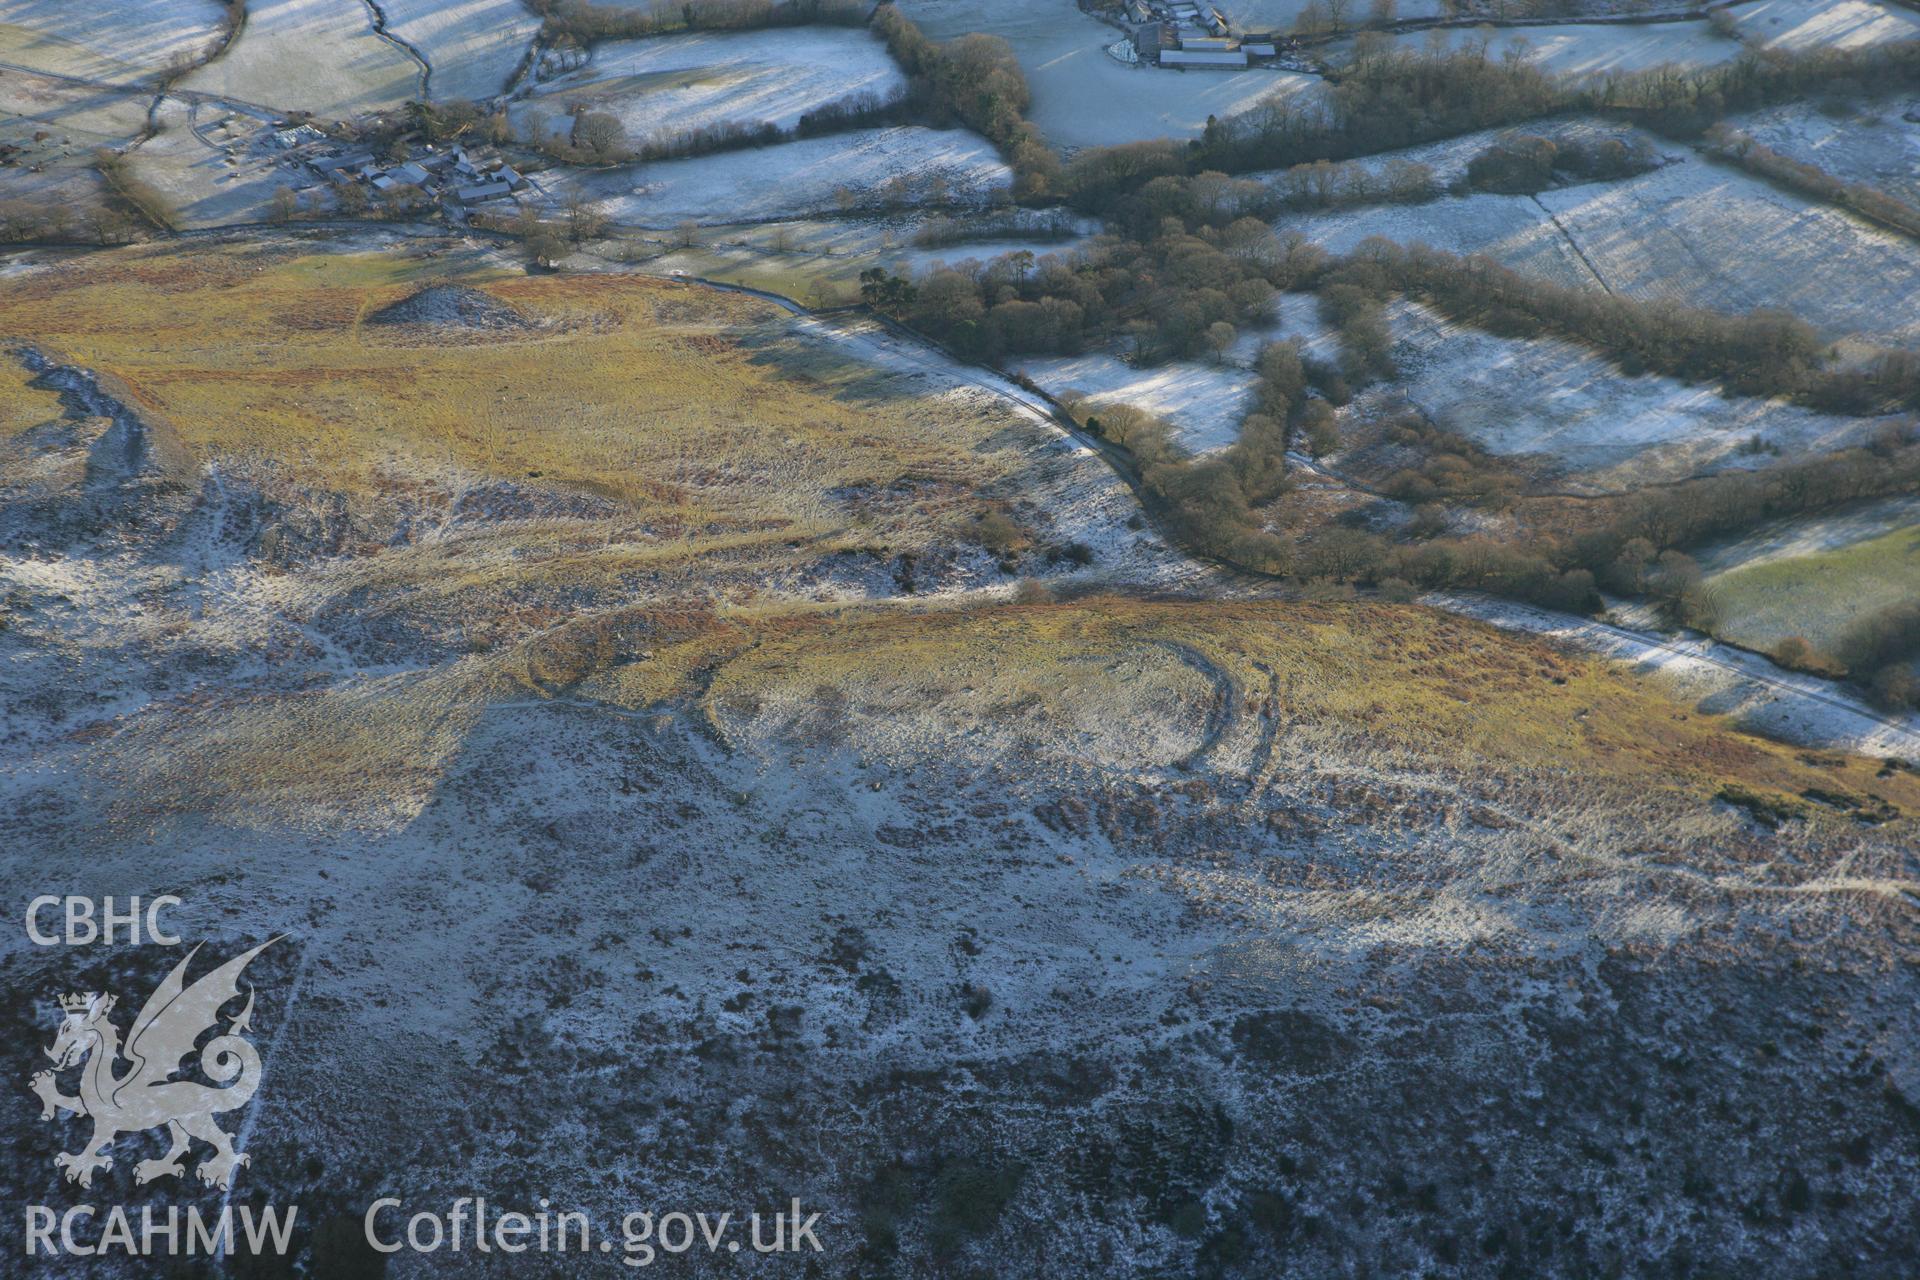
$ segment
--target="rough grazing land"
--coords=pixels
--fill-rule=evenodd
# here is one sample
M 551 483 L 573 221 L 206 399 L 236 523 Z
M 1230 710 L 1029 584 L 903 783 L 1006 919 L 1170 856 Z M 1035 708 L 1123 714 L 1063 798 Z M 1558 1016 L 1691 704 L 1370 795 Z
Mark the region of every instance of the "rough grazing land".
M 464 610 L 482 593 L 550 592 L 549 609 L 589 578 L 638 582 L 709 556 L 709 573 L 776 574 L 781 589 L 806 595 L 867 594 L 872 583 L 1011 585 L 967 531 L 978 514 L 1001 509 L 1032 521 L 1036 545 L 1102 541 L 1122 561 L 1135 541 L 1105 509 L 1117 484 L 1105 470 L 923 362 L 881 367 L 851 359 L 834 335 L 759 301 L 626 277 L 525 277 L 473 252 L 430 259 L 285 245 L 94 257 L 9 282 L 9 319 L 69 359 L 112 370 L 191 452 L 219 459 L 228 486 L 269 485 L 286 504 L 268 544 L 312 539 L 335 548 L 400 539 L 393 552 L 342 569 L 341 604 L 418 588 Z M 456 538 L 468 509 L 538 521 L 565 516 L 587 524 L 528 525 L 519 551 L 483 521 Z M 518 322 L 475 324 L 472 303 L 484 299 Z M 416 376 L 430 355 L 436 376 Z
M 62 893 L 183 896 L 169 923 L 221 956 L 284 933 L 250 972 L 272 1073 L 247 1114 L 242 1195 L 301 1207 L 298 1274 L 350 1276 L 363 1213 L 376 1194 L 437 1207 L 459 1194 L 583 1209 L 607 1223 L 638 1207 L 817 1210 L 822 1251 L 762 1269 L 791 1276 L 1677 1275 L 1707 1257 L 1732 1273 L 1899 1275 L 1918 1252 L 1920 968 L 1913 965 L 1920 774 L 1881 759 L 1755 737 L 1724 682 L 1702 690 L 1654 654 L 1619 664 L 1417 604 L 1283 598 L 1173 553 L 1105 465 L 996 382 L 857 316 L 793 316 L 764 300 L 614 271 L 552 275 L 470 242 L 304 233 L 21 258 L 0 288 L 0 881 L 15 919 L 56 867 Z M 61 953 L 0 931 L 0 1039 L 27 1060 L 52 1038 L 60 990 L 146 991 L 176 956 L 153 948 Z M 0 1155 L 0 1216 L 74 1197 L 51 1160 L 82 1128 L 15 1102 Z M 134 1165 L 162 1148 L 149 1134 L 123 1137 L 90 1196 L 132 1203 Z M 499 1260 L 471 1251 L 395 1259 L 393 1276 L 495 1276 Z M 148 1264 L 68 1259 L 43 1275 L 145 1278 Z M 613 1258 L 549 1255 L 542 1275 L 605 1276 Z M 1280 325 L 1324 343 L 1301 298 L 1286 298 Z M 685 1275 L 735 1275 L 732 1263 L 694 1252 Z

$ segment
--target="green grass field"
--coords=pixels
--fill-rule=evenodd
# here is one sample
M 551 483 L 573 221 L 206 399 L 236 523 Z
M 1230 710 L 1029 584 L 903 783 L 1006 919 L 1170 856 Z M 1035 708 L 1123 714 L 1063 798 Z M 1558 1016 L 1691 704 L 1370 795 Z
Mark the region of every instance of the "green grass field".
M 1920 528 L 1917 524 L 1833 550 L 1752 564 L 1712 576 L 1708 582 L 1719 604 L 1722 621 L 1716 630 L 1723 638 L 1751 648 L 1769 650 L 1788 637 L 1799 636 L 1826 651 L 1854 621 L 1900 601 L 1920 596 Z

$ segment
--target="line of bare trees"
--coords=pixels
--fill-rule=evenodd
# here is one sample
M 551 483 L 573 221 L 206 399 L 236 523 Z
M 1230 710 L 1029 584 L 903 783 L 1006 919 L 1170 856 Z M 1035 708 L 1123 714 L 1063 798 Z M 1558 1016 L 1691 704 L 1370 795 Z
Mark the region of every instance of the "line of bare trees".
M 1877 188 L 1862 184 L 1845 182 L 1823 170 L 1765 147 L 1752 137 L 1724 125 L 1716 125 L 1706 133 L 1706 150 L 1763 178 L 1819 200 L 1837 205 L 1907 235 L 1920 238 L 1920 208 Z
M 909 80 L 910 94 L 937 126 L 956 122 L 973 129 L 992 142 L 1015 171 L 1015 194 L 1022 198 L 1044 197 L 1058 188 L 1060 160 L 1025 117 L 1032 95 L 1011 46 L 1001 37 L 975 34 L 944 42 L 933 41 L 889 2 L 876 8 L 870 23 Z
M 530 7 L 543 18 L 543 36 L 550 41 L 570 41 L 584 46 L 603 40 L 628 39 L 693 30 L 736 31 L 788 26 L 817 25 L 862 26 L 868 18 L 863 0 L 665 0 L 646 7 L 600 5 L 587 0 L 526 0 Z
M 103 179 L 113 199 L 124 209 L 160 231 L 169 232 L 176 229 L 173 210 L 164 196 L 134 173 L 125 156 L 106 148 L 101 148 L 94 153 L 93 166 Z
M 1342 264 L 1334 280 L 1379 296 L 1396 293 L 1417 298 L 1456 319 L 1499 333 L 1527 337 L 1554 334 L 1600 348 L 1630 372 L 1656 371 L 1694 382 L 1714 382 L 1741 394 L 1790 397 L 1825 411 L 1861 415 L 1920 408 L 1920 353 L 1892 350 L 1842 369 L 1826 369 L 1827 346 L 1809 324 L 1788 313 L 1763 309 L 1740 315 L 1582 291 L 1520 274 L 1480 255 L 1464 257 L 1420 245 L 1402 247 L 1379 238 L 1364 242 Z
M 1210 120 L 1197 147 L 1170 141 L 1090 149 L 1076 155 L 1062 177 L 1061 191 L 1090 212 L 1152 177 L 1215 171 L 1233 174 L 1349 159 L 1568 112 L 1607 114 L 1681 136 L 1697 136 L 1730 114 L 1806 96 L 1837 84 L 1870 91 L 1904 91 L 1920 85 L 1920 40 L 1853 49 L 1749 52 L 1721 66 L 1688 69 L 1669 66 L 1597 77 L 1555 77 L 1528 60 L 1494 57 L 1483 39 L 1443 50 L 1410 48 L 1364 36 L 1325 100 L 1279 97 L 1231 121 Z

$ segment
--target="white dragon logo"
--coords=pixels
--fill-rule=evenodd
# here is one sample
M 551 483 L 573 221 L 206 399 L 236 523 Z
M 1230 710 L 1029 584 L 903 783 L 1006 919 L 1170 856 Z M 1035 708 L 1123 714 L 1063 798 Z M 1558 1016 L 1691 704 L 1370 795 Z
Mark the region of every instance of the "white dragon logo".
M 254 1094 L 262 1074 L 259 1054 L 243 1034 L 251 1030 L 252 989 L 241 1013 L 228 1019 L 227 1031 L 202 1047 L 198 1064 L 207 1077 L 225 1087 L 171 1079 L 202 1034 L 217 1025 L 220 1008 L 240 994 L 237 979 L 246 965 L 277 937 L 248 951 L 187 986 L 183 976 L 199 947 L 193 948 L 152 993 L 134 1021 L 124 1050 L 109 1014 L 117 1002 L 114 994 L 78 993 L 60 997 L 64 1020 L 47 1055 L 61 1072 L 83 1063 L 77 1097 L 60 1094 L 54 1070 L 35 1073 L 29 1085 L 43 1103 L 42 1119 L 52 1119 L 58 1109 L 93 1119 L 93 1136 L 78 1154 L 60 1153 L 53 1158 L 68 1180 L 88 1188 L 94 1170 L 113 1168 L 107 1151 L 116 1135 L 167 1126 L 172 1145 L 162 1158 L 139 1161 L 134 1170 L 137 1184 L 183 1173 L 181 1160 L 194 1137 L 215 1148 L 195 1169 L 201 1182 L 230 1189 L 236 1168 L 247 1166 L 251 1158 L 234 1150 L 230 1135 L 214 1123 L 213 1115 L 243 1107 Z M 128 1070 L 116 1076 L 115 1062 L 124 1057 Z

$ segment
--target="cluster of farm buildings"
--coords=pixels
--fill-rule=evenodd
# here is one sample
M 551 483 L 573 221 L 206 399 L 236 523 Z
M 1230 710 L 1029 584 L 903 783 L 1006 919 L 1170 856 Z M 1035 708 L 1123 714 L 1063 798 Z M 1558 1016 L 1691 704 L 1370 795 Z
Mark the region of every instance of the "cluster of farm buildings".
M 1127 0 L 1124 13 L 1134 26 L 1134 50 L 1139 62 L 1162 67 L 1235 70 L 1270 61 L 1294 44 L 1290 37 L 1242 36 L 1234 34 L 1230 24 L 1220 11 L 1201 0 Z
M 528 188 L 530 181 L 502 159 L 454 146 L 443 149 L 427 143 L 402 163 L 382 164 L 371 150 L 342 145 L 308 125 L 278 129 L 273 135 L 274 142 L 288 153 L 288 159 L 335 189 L 360 185 L 370 196 L 386 198 L 418 191 L 423 197 L 469 206 L 503 198 Z

